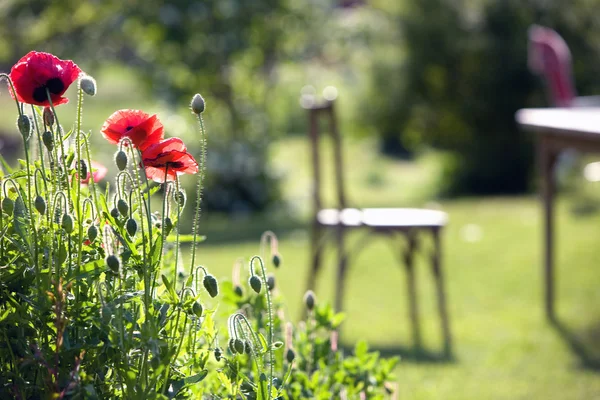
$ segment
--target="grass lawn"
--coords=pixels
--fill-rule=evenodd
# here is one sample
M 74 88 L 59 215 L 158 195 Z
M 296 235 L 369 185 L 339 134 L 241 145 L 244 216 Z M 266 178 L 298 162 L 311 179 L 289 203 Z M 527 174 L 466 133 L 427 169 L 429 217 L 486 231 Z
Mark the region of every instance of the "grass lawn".
M 425 350 L 415 351 L 411 338 L 403 269 L 396 262 L 394 244 L 383 238 L 368 245 L 351 264 L 345 303 L 347 319 L 343 327 L 342 343 L 349 348 L 359 339 L 367 339 L 373 347 L 388 355 L 400 355 L 402 360 L 397 369 L 400 398 L 419 399 L 586 399 L 600 397 L 600 274 L 597 265 L 600 255 L 600 214 L 577 216 L 571 212 L 573 199 L 563 195 L 558 204 L 557 260 L 559 325 L 552 325 L 544 319 L 541 265 L 541 209 L 536 196 L 507 198 L 474 198 L 428 203 L 449 212 L 450 223 L 443 236 L 444 262 L 454 344 L 454 358 L 449 360 L 442 357 L 439 323 L 435 307 L 435 294 L 428 265 L 422 256 L 418 262 L 418 288 Z M 309 200 L 308 144 L 298 137 L 281 142 L 274 150 L 274 167 L 286 169 L 285 191 L 291 202 L 298 205 L 294 219 L 283 216 L 256 217 L 246 220 L 223 220 L 207 215 L 204 228 L 209 238 L 198 253 L 203 263 L 220 276 L 228 276 L 235 257 L 257 255 L 260 232 L 269 226 L 279 235 L 284 264 L 277 273 L 278 284 L 287 302 L 292 319 L 298 317 L 309 261 L 309 238 L 305 223 Z M 345 150 L 350 198 L 359 206 L 423 205 L 427 203 L 428 187 L 435 182 L 436 165 L 433 156 L 424 156 L 415 163 L 403 163 L 377 158 L 369 142 L 348 143 Z M 329 253 L 316 292 L 321 301 L 332 301 L 335 278 L 335 255 Z M 362 235 L 350 237 L 350 246 L 362 239 Z M 235 241 L 227 240 L 228 231 L 238 235 Z

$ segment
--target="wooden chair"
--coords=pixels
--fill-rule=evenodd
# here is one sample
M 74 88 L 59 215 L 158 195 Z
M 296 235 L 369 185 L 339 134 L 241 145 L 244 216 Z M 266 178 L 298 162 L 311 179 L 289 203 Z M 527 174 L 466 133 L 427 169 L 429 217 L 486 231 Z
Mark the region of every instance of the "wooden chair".
M 562 37 L 555 31 L 549 28 L 533 24 L 528 30 L 528 64 L 530 71 L 542 77 L 547 89 L 548 99 L 552 107 L 600 107 L 600 96 L 577 96 L 572 73 L 572 61 L 569 47 Z
M 437 304 L 444 341 L 444 351 L 446 355 L 451 355 L 451 338 L 441 264 L 441 251 L 440 234 L 447 221 L 446 213 L 435 210 L 408 208 L 367 208 L 363 209 L 347 208 L 344 187 L 341 140 L 336 121 L 333 101 L 327 101 L 321 104 L 311 103 L 303 106 L 309 113 L 309 127 L 314 175 L 313 199 L 314 213 L 312 224 L 312 246 L 311 265 L 307 285 L 308 289 L 314 289 L 322 258 L 324 248 L 330 241 L 326 234 L 332 232 L 335 236 L 333 242 L 338 254 L 337 278 L 335 296 L 335 306 L 338 311 L 342 310 L 344 289 L 346 281 L 348 259 L 351 252 L 345 249 L 344 242 L 346 233 L 352 230 L 364 230 L 368 238 L 377 233 L 386 235 L 392 239 L 401 236 L 404 245 L 400 250 L 399 255 L 407 274 L 407 286 L 413 341 L 417 348 L 421 348 L 421 338 L 418 320 L 418 307 L 415 284 L 414 257 L 419 247 L 420 233 L 432 236 L 433 247 L 429 255 L 437 294 Z M 322 208 L 321 195 L 320 140 L 319 117 L 324 117 L 329 120 L 329 132 L 332 136 L 335 166 L 337 208 Z M 356 247 L 353 251 L 361 249 Z

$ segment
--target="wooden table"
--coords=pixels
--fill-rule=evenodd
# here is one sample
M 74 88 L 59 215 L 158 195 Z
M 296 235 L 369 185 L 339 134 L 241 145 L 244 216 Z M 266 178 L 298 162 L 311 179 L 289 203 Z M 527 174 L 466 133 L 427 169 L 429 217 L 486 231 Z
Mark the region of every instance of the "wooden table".
M 555 289 L 554 282 L 555 278 L 554 267 L 554 239 L 553 202 L 555 191 L 554 168 L 557 157 L 561 151 L 570 148 L 585 152 L 600 152 L 600 107 L 586 107 L 582 108 L 560 108 L 526 109 L 519 110 L 516 114 L 516 120 L 522 128 L 537 133 L 537 144 L 539 168 L 541 175 L 541 196 L 543 204 L 544 220 L 544 259 L 545 301 L 546 315 L 551 320 L 555 319 L 554 295 Z

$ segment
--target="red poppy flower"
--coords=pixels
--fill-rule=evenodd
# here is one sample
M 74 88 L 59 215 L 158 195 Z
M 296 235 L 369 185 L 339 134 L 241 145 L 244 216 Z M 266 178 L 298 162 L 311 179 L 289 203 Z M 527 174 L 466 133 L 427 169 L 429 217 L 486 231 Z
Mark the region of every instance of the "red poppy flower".
M 194 174 L 198 172 L 198 164 L 191 154 L 189 154 L 183 142 L 178 138 L 170 138 L 155 144 L 151 145 L 142 153 L 142 157 L 147 177 L 157 182 L 162 183 L 166 181 L 174 181 L 177 176 L 185 173 Z
M 164 129 L 162 124 L 158 119 L 156 115 L 151 116 L 143 111 L 137 110 L 124 109 L 115 112 L 107 119 L 102 127 L 101 131 L 104 137 L 111 143 L 118 144 L 124 137 L 128 137 L 136 147 L 143 151 L 147 147 L 152 144 L 158 143 L 164 137 Z
M 91 173 L 93 177 L 95 183 L 100 181 L 101 180 L 106 176 L 107 172 L 107 168 L 101 164 L 97 162 L 93 161 L 91 161 L 92 172 Z M 90 180 L 90 172 L 88 172 L 87 176 L 85 179 L 81 179 L 81 183 L 84 184 L 89 184 Z
M 42 52 L 31 51 L 17 62 L 12 68 L 10 74 L 10 78 L 14 85 L 18 101 L 29 104 L 44 106 L 50 106 L 47 95 L 48 90 L 53 104 L 56 105 L 67 103 L 68 99 L 62 96 L 69 87 L 78 77 L 82 71 L 72 60 L 62 60 L 51 54 Z

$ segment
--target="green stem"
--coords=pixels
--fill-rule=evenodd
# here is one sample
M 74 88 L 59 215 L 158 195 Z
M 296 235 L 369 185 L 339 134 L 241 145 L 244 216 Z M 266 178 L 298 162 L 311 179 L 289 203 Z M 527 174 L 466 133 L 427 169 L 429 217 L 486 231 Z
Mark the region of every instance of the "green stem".
M 192 274 L 195 263 L 198 228 L 201 210 L 202 191 L 206 167 L 206 146 L 205 131 L 202 116 L 198 113 L 198 117 L 201 133 L 200 137 L 201 149 L 200 165 L 198 177 L 196 197 L 196 205 L 192 229 L 193 238 L 192 245 L 192 254 L 191 259 L 190 274 Z
M 179 200 L 176 202 L 177 206 L 177 222 L 175 227 L 176 233 L 175 231 L 176 236 L 175 249 L 175 257 L 174 274 L 173 278 L 174 285 L 177 280 L 178 259 L 179 253 L 179 248 L 180 230 L 179 230 L 181 211 L 181 207 L 178 196 L 177 198 Z M 176 174 L 176 179 L 175 183 L 176 185 L 175 189 L 175 193 L 179 194 L 180 187 L 179 182 L 178 176 Z
M 262 260 L 259 256 L 254 256 L 250 261 L 251 274 L 254 274 L 254 270 L 253 265 L 255 259 L 258 259 L 260 264 L 262 275 L 263 284 L 265 289 L 267 300 L 268 313 L 269 339 L 268 343 L 269 359 L 270 369 L 268 389 L 269 388 L 268 400 L 272 399 L 271 398 L 271 388 L 274 371 L 274 357 L 272 345 L 274 341 L 273 323 L 272 308 L 270 292 L 268 288 L 267 278 L 265 269 L 264 264 Z
M 83 235 L 83 221 L 81 199 L 81 182 L 77 182 L 77 187 L 76 212 L 78 224 L 78 245 L 76 271 L 77 276 L 79 276 L 82 257 Z M 82 118 L 82 113 L 83 91 L 79 85 L 78 92 L 77 119 L 76 136 L 77 168 L 78 172 L 77 177 L 78 180 L 85 179 L 88 177 L 81 177 L 81 141 L 80 141 Z M 80 285 L 76 283 L 75 286 L 75 312 L 78 313 L 80 296 Z M 90 181 L 94 181 L 91 163 L 88 162 L 88 172 L 90 175 Z M 78 339 L 77 333 L 76 338 Z
M 62 133 L 62 126 L 61 126 L 50 95 L 48 88 L 46 88 L 47 97 L 55 119 L 57 128 L 56 130 L 58 134 L 61 148 L 61 155 L 64 173 L 67 180 L 66 189 L 67 187 L 68 198 L 67 209 L 72 208 L 72 204 L 71 191 L 70 185 L 68 181 L 68 167 L 64 163 L 66 158 L 66 154 L 64 144 L 64 139 Z M 57 158 L 57 167 L 60 168 L 60 164 Z

